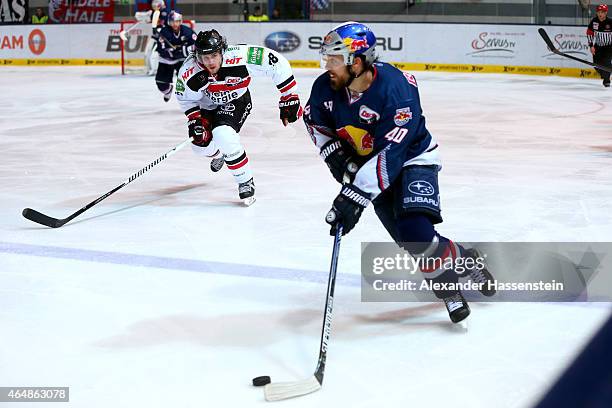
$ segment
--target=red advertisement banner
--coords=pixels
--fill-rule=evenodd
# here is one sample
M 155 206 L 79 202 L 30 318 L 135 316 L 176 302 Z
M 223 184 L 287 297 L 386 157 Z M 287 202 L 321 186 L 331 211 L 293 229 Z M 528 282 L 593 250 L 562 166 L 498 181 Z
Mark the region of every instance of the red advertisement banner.
M 50 0 L 49 5 L 49 17 L 52 22 L 59 23 L 94 23 L 113 22 L 114 12 L 114 0 Z

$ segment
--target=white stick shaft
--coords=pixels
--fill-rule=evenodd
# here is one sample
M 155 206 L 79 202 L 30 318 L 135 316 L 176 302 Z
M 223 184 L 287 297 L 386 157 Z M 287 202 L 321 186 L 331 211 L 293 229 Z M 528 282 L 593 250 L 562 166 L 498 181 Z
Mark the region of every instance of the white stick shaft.
M 160 15 L 160 11 L 159 10 L 155 10 L 153 14 L 151 24 L 153 29 L 157 27 Z
M 127 41 L 127 39 L 126 34 L 133 30 L 134 29 L 142 23 L 140 22 L 136 22 L 136 23 L 129 27 L 127 30 L 121 31 L 119 35 L 120 37 L 123 41 Z

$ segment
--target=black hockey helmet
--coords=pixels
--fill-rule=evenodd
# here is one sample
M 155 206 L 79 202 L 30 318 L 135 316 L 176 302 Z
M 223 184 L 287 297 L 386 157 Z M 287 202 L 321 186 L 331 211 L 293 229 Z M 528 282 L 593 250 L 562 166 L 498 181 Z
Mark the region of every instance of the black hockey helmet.
M 227 44 L 224 37 L 223 38 L 217 30 L 213 29 L 208 31 L 200 31 L 198 34 L 194 44 L 196 56 L 215 53 L 216 52 L 224 53 L 227 47 Z

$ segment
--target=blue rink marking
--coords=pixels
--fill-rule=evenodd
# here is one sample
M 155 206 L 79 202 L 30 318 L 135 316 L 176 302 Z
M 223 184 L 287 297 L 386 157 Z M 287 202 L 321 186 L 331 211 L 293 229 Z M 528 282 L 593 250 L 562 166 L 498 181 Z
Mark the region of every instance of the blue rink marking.
M 328 272 L 274 267 L 198 260 L 122 253 L 61 247 L 0 242 L 0 253 L 93 262 L 139 267 L 146 267 L 173 270 L 177 270 L 233 276 L 242 276 L 267 279 L 274 279 L 286 281 L 327 284 Z M 337 277 L 337 284 L 350 287 L 361 287 L 361 275 L 339 273 Z M 564 306 L 571 306 L 603 308 L 608 309 L 612 308 L 612 302 L 554 302 L 549 304 Z
M 119 265 L 177 270 L 235 276 L 240 276 L 326 284 L 328 277 L 328 272 L 274 267 L 198 260 L 122 253 L 61 247 L 0 242 L 0 253 L 23 255 L 93 262 L 115 264 Z M 361 282 L 360 275 L 344 274 L 338 274 L 337 283 L 346 286 L 360 287 Z

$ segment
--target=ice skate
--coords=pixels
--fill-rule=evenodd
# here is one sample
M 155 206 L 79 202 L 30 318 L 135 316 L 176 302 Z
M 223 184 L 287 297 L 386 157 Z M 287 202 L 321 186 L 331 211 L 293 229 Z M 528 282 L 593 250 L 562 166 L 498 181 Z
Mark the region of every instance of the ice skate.
M 168 91 L 164 93 L 163 98 L 164 102 L 168 102 L 171 98 L 173 89 L 173 85 L 170 85 L 170 87 Z
M 245 183 L 240 183 L 238 187 L 239 191 L 239 196 L 245 205 L 245 206 L 249 206 L 253 204 L 256 199 L 254 195 L 255 193 L 255 186 L 252 178 Z
M 220 171 L 224 164 L 224 157 L 222 154 L 221 156 L 217 158 L 213 158 L 210 164 L 210 168 L 212 172 L 216 172 Z
M 460 292 L 458 292 L 451 296 L 444 298 L 443 300 L 447 309 L 450 318 L 453 323 L 458 323 L 467 318 L 470 313 L 470 309 L 467 302 Z
M 473 282 L 479 284 L 479 290 L 482 295 L 489 297 L 495 295 L 496 291 L 494 287 L 489 287 L 488 282 L 494 283 L 495 279 L 489 271 L 485 262 L 484 267 L 480 268 L 475 268 L 459 276 L 466 276 L 470 278 Z M 468 258 L 476 259 L 480 258 L 483 262 L 485 259 L 478 249 L 472 248 L 466 250 L 464 256 Z

